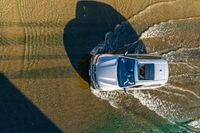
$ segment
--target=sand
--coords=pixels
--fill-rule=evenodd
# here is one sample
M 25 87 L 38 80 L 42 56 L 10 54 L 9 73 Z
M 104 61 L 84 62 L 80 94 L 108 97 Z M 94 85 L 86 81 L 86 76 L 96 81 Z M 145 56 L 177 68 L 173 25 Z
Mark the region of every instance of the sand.
M 16 113 L 14 107 L 10 109 L 12 104 L 21 104 L 20 102 L 14 102 L 10 105 L 0 106 L 1 109 L 6 108 L 8 114 L 13 113 L 23 117 L 19 117 L 20 121 L 14 117 L 9 119 L 10 123 L 0 126 L 0 130 L 5 131 L 19 131 L 15 128 L 28 130 L 29 125 L 27 121 L 35 121 L 31 118 L 42 118 L 51 123 L 50 127 L 54 128 L 58 132 L 108 132 L 112 131 L 117 132 L 135 131 L 142 132 L 162 132 L 175 130 L 180 128 L 171 126 L 171 121 L 176 122 L 183 122 L 193 119 L 198 119 L 200 115 L 199 110 L 200 93 L 199 89 L 200 73 L 199 69 L 200 65 L 200 41 L 200 1 L 196 0 L 125 0 L 121 1 L 117 0 L 107 0 L 92 2 L 88 1 L 64 0 L 0 0 L 0 69 L 1 77 L 7 78 L 6 83 L 0 81 L 3 84 L 7 84 L 21 94 L 15 96 L 28 98 L 25 101 L 32 104 L 30 109 L 35 108 L 38 112 L 29 113 L 23 116 L 22 112 L 26 112 L 26 108 L 22 108 L 22 111 Z M 112 107 L 107 101 L 99 99 L 91 93 L 87 79 L 86 72 L 87 68 L 82 69 L 77 66 L 79 59 L 90 53 L 88 52 L 99 43 L 104 40 L 105 34 L 114 30 L 115 26 L 122 22 L 129 22 L 133 29 L 137 34 L 139 39 L 143 41 L 148 53 L 159 53 L 170 62 L 170 74 L 169 85 L 163 88 L 161 92 L 150 91 L 136 92 L 133 94 L 136 99 L 129 100 L 135 105 L 126 104 L 127 100 L 121 101 L 123 106 L 118 109 Z M 157 105 L 158 101 L 154 101 L 150 98 L 148 99 L 146 95 L 160 99 L 162 105 Z M 0 88 L 6 90 L 2 93 L 7 96 L 6 85 L 2 85 Z M 42 131 L 45 127 L 36 121 L 40 127 L 36 131 Z M 167 108 L 172 105 L 176 113 Z M 80 64 L 84 64 L 88 61 L 86 57 Z M 159 111 L 158 106 L 166 105 L 168 107 L 163 106 Z M 163 110 L 168 110 L 168 112 L 162 114 Z M 183 112 L 184 108 L 188 111 Z M 180 97 L 176 95 L 181 95 L 184 97 Z M 191 111 L 190 108 L 196 108 Z M 182 110 L 178 110 L 179 106 Z

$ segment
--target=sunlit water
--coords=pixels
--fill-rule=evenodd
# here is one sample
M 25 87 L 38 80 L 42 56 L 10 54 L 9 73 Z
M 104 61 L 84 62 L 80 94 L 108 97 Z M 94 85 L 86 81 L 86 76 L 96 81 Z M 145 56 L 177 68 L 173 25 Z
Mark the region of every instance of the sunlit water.
M 136 90 L 128 91 L 127 94 L 122 91 L 114 91 L 106 92 L 95 90 L 91 88 L 93 94 L 102 99 L 106 100 L 115 108 L 123 110 L 133 115 L 137 112 L 141 111 L 146 107 L 151 111 L 155 112 L 159 116 L 167 120 L 170 124 L 175 126 L 175 128 L 171 128 L 169 132 L 175 132 L 192 131 L 196 132 L 200 131 L 200 86 L 199 88 L 200 81 L 200 59 L 199 61 L 200 53 L 200 49 L 198 43 L 199 35 L 194 33 L 200 32 L 200 23 L 197 21 L 187 20 L 189 21 L 180 20 L 176 21 L 171 21 L 163 23 L 158 24 L 151 27 L 142 33 L 135 42 L 124 45 L 127 41 L 121 41 L 130 39 L 130 36 L 126 36 L 126 30 L 128 34 L 129 30 L 128 23 L 122 23 L 121 25 L 117 25 L 114 31 L 110 32 L 105 35 L 105 40 L 98 44 L 91 52 L 92 56 L 98 53 L 111 53 L 125 46 L 133 49 L 129 50 L 133 53 L 137 53 L 141 54 L 145 53 L 145 47 L 146 45 L 147 52 L 162 55 L 169 63 L 170 72 L 169 81 L 164 87 L 150 90 Z M 147 112 L 145 117 L 149 118 L 151 114 Z M 145 46 L 141 43 L 143 40 L 145 45 Z

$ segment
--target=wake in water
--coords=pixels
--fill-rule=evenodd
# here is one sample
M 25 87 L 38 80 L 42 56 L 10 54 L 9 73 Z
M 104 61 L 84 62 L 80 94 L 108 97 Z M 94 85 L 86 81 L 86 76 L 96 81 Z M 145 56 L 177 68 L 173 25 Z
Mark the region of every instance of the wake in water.
M 105 39 L 94 48 L 91 52 L 90 51 L 91 55 L 94 55 L 104 53 L 121 53 L 121 54 L 127 51 L 131 53 L 143 54 L 146 53 L 146 49 L 144 44 L 143 43 L 140 39 L 140 38 L 128 22 L 124 22 L 121 24 L 116 26 L 113 32 L 109 32 L 105 35 Z
M 110 105 L 116 108 L 120 108 L 127 111 L 134 110 L 143 109 L 143 106 L 147 107 L 149 110 L 153 111 L 158 115 L 167 120 L 179 126 L 184 129 L 183 131 L 196 131 L 200 130 L 200 119 L 199 121 L 200 113 L 200 105 L 198 104 L 200 101 L 200 94 L 191 89 L 187 89 L 187 85 L 194 82 L 199 85 L 200 81 L 200 76 L 194 77 L 193 73 L 199 72 L 199 64 L 194 65 L 193 61 L 200 57 L 199 48 L 176 48 L 178 49 L 161 52 L 157 52 L 162 54 L 163 58 L 169 61 L 171 69 L 171 73 L 169 81 L 170 83 L 165 86 L 164 87 L 152 90 L 134 90 L 125 92 L 121 91 L 111 91 L 107 92 L 95 90 L 96 89 L 91 88 L 93 94 L 100 98 L 109 101 Z M 105 40 L 98 44 L 91 52 L 92 56 L 93 55 L 104 53 L 124 53 L 125 51 L 129 51 L 129 53 L 133 53 L 142 54 L 146 53 L 146 49 L 144 43 L 143 45 L 142 39 L 148 38 L 149 34 L 151 35 L 162 36 L 169 35 L 174 32 L 173 29 L 176 29 L 176 25 L 174 26 L 168 26 L 168 30 L 167 27 L 164 32 L 159 32 L 159 24 L 151 28 L 139 37 L 133 32 L 132 28 L 126 21 L 120 25 L 117 25 L 113 32 L 108 32 L 105 36 Z M 191 69 L 191 77 L 189 73 L 188 75 L 189 69 L 186 73 L 180 69 L 180 64 L 182 67 L 182 64 L 187 64 L 185 65 Z M 161 23 L 161 30 L 166 27 L 164 23 Z M 182 87 L 180 84 L 189 82 L 186 86 Z M 180 74 L 185 74 L 181 78 L 177 75 L 182 75 Z M 190 80 L 186 79 L 189 75 Z M 141 105 L 135 106 L 136 103 Z M 174 64 L 178 64 L 178 68 Z M 177 29 L 181 29 L 179 24 L 179 28 Z M 194 109 L 194 107 L 199 106 Z M 148 118 L 148 113 L 146 114 Z

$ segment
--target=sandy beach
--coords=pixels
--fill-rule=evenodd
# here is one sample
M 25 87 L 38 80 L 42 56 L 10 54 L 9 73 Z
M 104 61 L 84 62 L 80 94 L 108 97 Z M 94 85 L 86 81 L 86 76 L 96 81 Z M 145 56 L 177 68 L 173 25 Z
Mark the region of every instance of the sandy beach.
M 200 131 L 200 39 L 200 1 L 196 0 L 113 0 L 92 1 L 62 0 L 0 0 L 0 98 L 0 132 L 62 132 L 83 133 L 118 132 L 122 133 L 127 132 L 171 132 Z M 169 81 L 167 85 L 160 89 L 143 91 L 131 91 L 128 96 L 122 92 L 99 93 L 97 96 L 91 93 L 89 86 L 88 71 L 88 67 L 91 50 L 101 43 L 119 43 L 120 46 L 126 43 L 133 43 L 139 39 L 145 47 L 147 53 L 154 53 L 159 54 L 169 62 L 170 70 Z M 128 27 L 120 28 L 123 23 L 127 23 Z

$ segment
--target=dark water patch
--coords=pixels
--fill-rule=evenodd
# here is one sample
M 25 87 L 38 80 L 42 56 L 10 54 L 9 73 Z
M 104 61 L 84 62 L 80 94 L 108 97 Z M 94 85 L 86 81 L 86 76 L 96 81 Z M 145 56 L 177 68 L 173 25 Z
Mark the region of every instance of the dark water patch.
M 9 77 L 12 79 L 19 79 L 23 78 L 30 79 L 28 78 L 38 79 L 42 79 L 55 78 L 53 79 L 58 78 L 70 78 L 74 77 L 75 73 L 74 74 L 74 69 L 71 67 L 64 66 L 62 67 L 47 68 L 41 69 L 32 69 L 25 71 L 18 72 L 13 74 L 9 74 Z
M 0 127 L 1 133 L 6 133 L 10 132 L 17 133 L 21 132 L 24 133 L 28 132 L 32 133 L 39 132 L 51 132 L 60 133 L 61 131 L 58 127 L 45 116 L 38 108 L 21 93 L 3 74 L 0 74 Z

